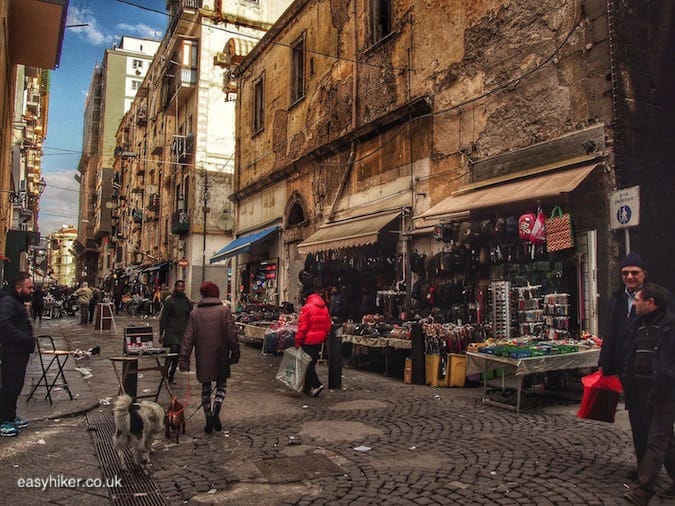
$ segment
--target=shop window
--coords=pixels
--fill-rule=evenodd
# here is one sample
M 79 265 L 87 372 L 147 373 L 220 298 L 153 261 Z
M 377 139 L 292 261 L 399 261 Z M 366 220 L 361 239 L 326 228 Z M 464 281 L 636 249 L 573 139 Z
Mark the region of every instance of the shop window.
M 305 89 L 305 37 L 304 34 L 291 45 L 292 64 L 291 69 L 291 102 L 292 104 L 298 101 L 304 97 Z
M 264 126 L 264 78 L 262 75 L 253 83 L 253 134 L 257 133 L 263 130 Z
M 372 43 L 375 44 L 390 34 L 392 30 L 392 24 L 391 15 L 392 11 L 391 4 L 391 0 L 371 0 L 371 23 Z

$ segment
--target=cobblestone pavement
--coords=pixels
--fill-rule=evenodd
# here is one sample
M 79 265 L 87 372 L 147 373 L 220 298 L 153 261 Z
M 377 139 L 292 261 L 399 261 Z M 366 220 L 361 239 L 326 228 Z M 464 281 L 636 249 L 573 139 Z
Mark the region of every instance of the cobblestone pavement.
M 149 473 L 168 504 L 381 504 L 622 504 L 621 494 L 634 485 L 624 478 L 633 464 L 629 431 L 625 423 L 610 424 L 576 419 L 576 404 L 525 397 L 526 410 L 519 415 L 510 411 L 481 404 L 478 388 L 445 389 L 403 384 L 399 378 L 385 378 L 381 374 L 344 368 L 342 391 L 325 390 L 315 399 L 288 390 L 273 379 L 280 358 L 260 355 L 258 348 L 243 346 L 241 362 L 234 367 L 222 413 L 224 431 L 208 435 L 203 432 L 203 414 L 198 410 L 200 389 L 193 373 L 178 375 L 174 393 L 187 405 L 188 427 L 179 444 L 161 437 L 156 440 Z M 16 480 L 23 476 L 43 477 L 54 472 L 85 478 L 103 478 L 102 466 L 98 463 L 84 415 L 35 422 L 18 437 L 0 440 L 0 464 L 6 471 L 0 479 L 4 496 L 2 503 L 108 504 L 110 500 L 105 488 L 49 487 L 42 491 L 19 489 Z M 90 327 L 77 326 L 75 318 L 43 322 L 41 332 L 64 336 L 71 350 L 101 346 L 101 354 L 79 360 L 76 365 L 93 371 L 88 383 L 90 397 L 107 402 L 116 395 L 118 386 L 109 357 L 121 354 L 122 327 L 147 323 L 157 329 L 157 320 L 117 319 L 118 334 L 96 334 Z M 154 390 L 158 378 L 147 372 L 139 381 L 139 394 Z M 320 378 L 327 379 L 327 368 L 323 365 L 318 368 Z M 163 391 L 158 402 L 167 406 L 169 395 Z M 121 480 L 134 480 L 134 473 L 121 473 Z M 96 413 L 110 413 L 109 406 L 96 407 Z M 664 472 L 661 486 L 670 484 Z M 652 504 L 668 504 L 657 498 Z M 80 373 L 70 369 L 68 376 Z

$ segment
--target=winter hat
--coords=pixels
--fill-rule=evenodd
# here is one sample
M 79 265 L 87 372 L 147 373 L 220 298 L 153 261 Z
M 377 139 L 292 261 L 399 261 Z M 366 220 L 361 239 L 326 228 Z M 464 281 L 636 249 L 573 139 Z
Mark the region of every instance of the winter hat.
M 646 269 L 646 264 L 642 257 L 638 253 L 630 252 L 622 261 L 620 264 L 620 268 L 623 269 L 624 267 L 633 266 L 638 267 L 644 270 Z
M 200 287 L 200 292 L 203 297 L 210 297 L 219 298 L 219 288 L 214 282 L 210 281 L 205 281 Z

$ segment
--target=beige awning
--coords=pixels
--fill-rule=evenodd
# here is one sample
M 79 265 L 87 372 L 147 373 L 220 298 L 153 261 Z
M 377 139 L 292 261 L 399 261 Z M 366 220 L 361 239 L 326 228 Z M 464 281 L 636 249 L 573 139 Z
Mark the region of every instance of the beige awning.
M 297 246 L 300 254 L 314 253 L 322 251 L 374 244 L 378 239 L 380 231 L 400 215 L 400 211 L 389 213 L 364 217 L 347 221 L 330 223 L 323 226 Z
M 510 182 L 506 182 L 467 192 L 458 192 L 443 200 L 418 217 L 428 219 L 477 209 L 502 205 L 522 201 L 552 197 L 573 191 L 591 172 L 598 165 L 594 164 L 563 171 L 554 172 Z
M 249 39 L 244 39 L 236 37 L 231 37 L 226 43 L 222 52 L 228 57 L 228 64 L 240 64 L 257 43 L 257 41 Z

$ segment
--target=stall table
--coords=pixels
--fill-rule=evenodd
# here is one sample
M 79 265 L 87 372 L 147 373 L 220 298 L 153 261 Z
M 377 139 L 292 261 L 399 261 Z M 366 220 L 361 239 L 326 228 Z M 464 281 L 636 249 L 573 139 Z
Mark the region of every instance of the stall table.
M 384 350 L 385 364 L 384 376 L 388 375 L 390 354 L 392 349 L 412 349 L 412 342 L 407 339 L 401 339 L 378 336 L 362 336 L 358 335 L 342 334 L 342 342 L 351 343 L 356 346 L 362 346 L 368 348 L 379 348 Z
M 484 353 L 467 352 L 467 374 L 483 373 L 483 403 L 513 409 L 518 413 L 520 409 L 523 378 L 530 374 L 561 370 L 575 369 L 596 366 L 599 358 L 600 349 L 590 349 L 573 353 L 557 354 L 523 358 L 517 359 Z M 517 383 L 516 406 L 492 400 L 487 398 L 487 371 L 501 367 L 507 367 L 515 372 Z M 504 386 L 504 378 L 502 374 L 502 389 Z
M 239 336 L 242 342 L 253 344 L 262 344 L 263 342 L 265 333 L 270 325 L 276 322 L 259 321 L 251 324 L 247 323 L 236 322 L 236 325 L 239 331 Z
M 136 399 L 152 397 L 156 403 L 162 390 L 164 387 L 172 398 L 174 395 L 167 378 L 167 373 L 171 360 L 178 357 L 178 353 L 173 353 L 161 352 L 163 353 L 145 354 L 138 354 L 115 357 L 110 357 L 119 386 L 118 395 L 125 393 Z M 160 376 L 156 391 L 153 393 L 145 395 L 138 395 L 136 390 L 139 372 L 145 372 L 147 371 L 158 371 Z M 118 371 L 117 365 L 122 364 L 122 372 Z

